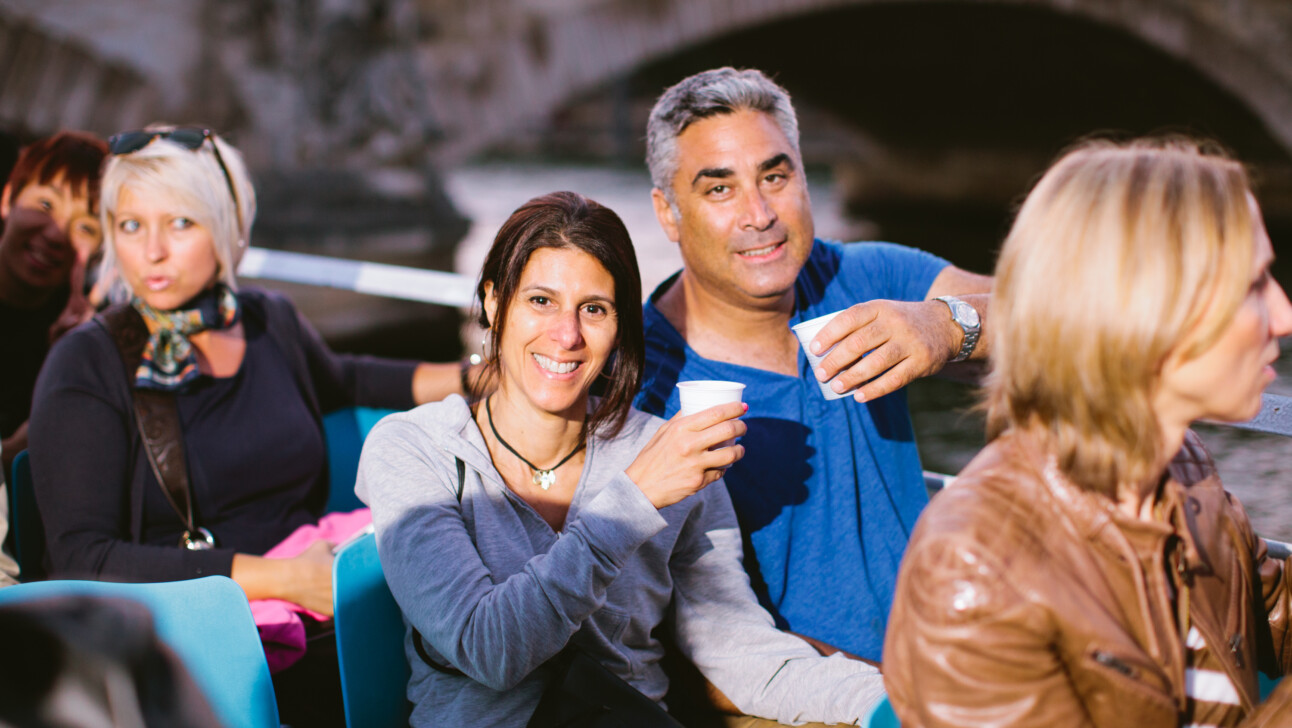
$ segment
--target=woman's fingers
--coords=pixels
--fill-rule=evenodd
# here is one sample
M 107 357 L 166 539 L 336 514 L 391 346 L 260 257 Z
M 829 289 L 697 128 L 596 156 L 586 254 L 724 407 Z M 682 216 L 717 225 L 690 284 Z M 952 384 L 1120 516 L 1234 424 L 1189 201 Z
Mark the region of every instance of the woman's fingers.
M 735 444 L 725 447 L 718 448 L 709 452 L 714 458 L 715 465 L 705 470 L 703 474 L 702 487 L 706 487 L 722 477 L 728 468 L 743 457 L 745 452 L 744 445 Z
M 740 417 L 748 411 L 748 406 L 742 402 L 730 402 L 710 407 L 690 415 L 675 415 L 671 422 L 681 425 L 692 431 L 700 431 L 729 420 Z
M 724 471 L 743 457 L 745 450 L 743 445 L 737 444 L 717 448 L 707 451 L 704 455 L 704 461 L 707 466 L 705 471 L 716 470 L 720 472 Z
M 725 444 L 745 435 L 748 428 L 742 420 L 727 420 L 711 426 L 695 433 L 694 437 L 690 442 L 696 453 L 704 452 L 721 447 Z
M 298 557 L 303 559 L 323 563 L 330 567 L 334 558 L 333 551 L 335 544 L 326 540 L 321 539 L 310 544 Z
M 716 406 L 688 416 L 677 416 L 662 426 L 626 472 L 655 506 L 661 508 L 689 496 L 720 477 L 723 471 L 743 455 L 744 448 L 730 444 L 747 432 L 747 425 L 738 419 L 748 408 L 743 403 L 735 402 Z

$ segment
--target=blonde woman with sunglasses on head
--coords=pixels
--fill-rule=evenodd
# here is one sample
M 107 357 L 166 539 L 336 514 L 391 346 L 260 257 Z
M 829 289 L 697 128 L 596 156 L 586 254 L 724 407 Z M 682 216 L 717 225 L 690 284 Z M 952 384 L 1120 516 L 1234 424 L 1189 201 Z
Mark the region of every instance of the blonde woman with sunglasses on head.
M 456 384 L 457 368 L 333 354 L 285 298 L 260 290 L 238 290 L 234 271 L 248 243 L 256 210 L 255 194 L 239 152 L 207 129 L 158 127 L 113 136 L 102 182 L 102 211 L 106 250 L 101 274 L 119 304 L 68 334 L 52 351 L 37 386 L 31 432 L 31 462 L 53 576 L 126 581 L 168 581 L 218 574 L 233 577 L 252 599 L 278 598 L 326 615 L 331 613 L 331 553 L 328 543 L 319 541 L 295 559 L 263 559 L 261 555 L 299 527 L 318 520 L 328 489 L 322 413 L 358 404 L 402 409 L 448 394 L 429 385 L 429 375 L 443 373 Z M 159 458 L 145 442 L 138 421 L 160 422 L 140 407 L 170 411 L 178 421 L 181 462 L 174 469 L 173 447 Z M 133 360 L 119 340 L 124 330 L 137 336 Z M 188 488 L 172 488 L 175 470 L 187 472 Z M 285 705 L 284 721 L 296 723 Z

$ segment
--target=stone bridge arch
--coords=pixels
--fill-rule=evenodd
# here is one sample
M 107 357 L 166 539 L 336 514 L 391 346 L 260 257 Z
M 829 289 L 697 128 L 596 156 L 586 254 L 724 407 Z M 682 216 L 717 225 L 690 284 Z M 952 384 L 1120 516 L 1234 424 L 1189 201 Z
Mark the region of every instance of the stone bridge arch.
M 495 2 L 473 3 L 440 24 L 439 38 L 425 49 L 422 60 L 434 94 L 433 105 L 442 135 L 435 156 L 449 165 L 502 140 L 524 124 L 546 117 L 569 99 L 652 62 L 725 35 L 810 14 L 856 7 L 931 4 L 916 0 L 649 0 L 573 0 L 569 2 Z M 1287 154 L 1292 155 L 1292 54 L 1285 53 L 1292 36 L 1292 6 L 1277 0 L 989 0 L 941 0 L 940 5 L 1041 9 L 1114 28 L 1189 66 L 1246 106 Z
M 202 119 L 234 133 L 255 168 L 279 168 L 452 165 L 549 116 L 568 102 L 643 67 L 751 29 L 842 11 L 893 8 L 1009 9 L 1048 13 L 1113 29 L 1192 69 L 1246 107 L 1285 152 L 1292 152 L 1292 5 L 1283 0 L 471 0 L 330 0 L 326 3 L 291 0 L 203 0 L 183 4 L 154 0 L 6 0 L 0 22 L 0 123 L 40 131 L 62 125 L 108 132 L 163 117 Z

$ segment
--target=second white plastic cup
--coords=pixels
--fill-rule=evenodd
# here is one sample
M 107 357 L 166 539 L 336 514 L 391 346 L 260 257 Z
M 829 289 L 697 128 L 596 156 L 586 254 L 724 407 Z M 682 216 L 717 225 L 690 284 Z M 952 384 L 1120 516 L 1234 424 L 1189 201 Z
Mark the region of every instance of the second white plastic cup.
M 832 351 L 833 347 L 818 355 L 813 354 L 810 348 L 810 344 L 820 330 L 841 311 L 837 311 L 795 325 L 791 327 L 797 337 L 813 371 L 819 366 L 822 359 Z M 850 396 L 855 389 L 846 391 L 841 393 L 833 391 L 830 386 L 831 379 L 823 382 L 818 380 L 818 385 L 824 397 L 828 400 L 835 400 Z
M 696 380 L 677 383 L 680 401 L 679 415 L 688 416 L 715 406 L 732 402 L 741 402 L 745 384 L 737 382 L 714 380 Z M 714 450 L 735 444 L 736 440 L 732 439 L 717 444 L 709 449 Z
M 737 382 L 710 380 L 696 380 L 677 383 L 680 401 L 679 411 L 684 417 L 718 405 L 733 402 L 741 402 L 745 384 Z

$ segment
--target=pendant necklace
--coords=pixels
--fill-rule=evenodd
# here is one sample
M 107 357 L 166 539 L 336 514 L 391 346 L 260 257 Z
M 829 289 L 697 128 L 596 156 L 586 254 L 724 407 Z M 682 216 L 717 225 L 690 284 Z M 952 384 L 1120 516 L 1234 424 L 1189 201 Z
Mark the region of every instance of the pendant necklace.
M 534 484 L 546 492 L 555 482 L 556 478 L 554 471 L 562 466 L 584 447 L 585 443 L 582 437 L 576 447 L 555 465 L 548 469 L 540 469 L 515 450 L 509 443 L 501 437 L 494 423 L 491 408 L 491 397 L 487 397 L 485 402 L 488 421 L 494 436 L 507 450 L 519 459 L 533 471 L 532 479 Z

